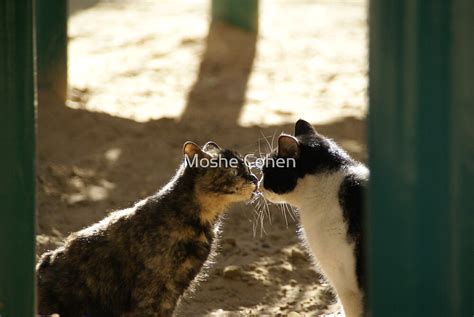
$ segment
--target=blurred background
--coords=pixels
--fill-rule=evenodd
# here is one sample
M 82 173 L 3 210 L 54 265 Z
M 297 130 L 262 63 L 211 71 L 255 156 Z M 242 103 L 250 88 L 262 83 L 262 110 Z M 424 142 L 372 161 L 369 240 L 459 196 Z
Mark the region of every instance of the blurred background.
M 154 192 L 170 179 L 182 158 L 182 144 L 188 140 L 202 144 L 212 139 L 223 147 L 246 153 L 267 152 L 280 132 L 292 133 L 294 123 L 299 117 L 312 122 L 319 131 L 338 142 L 357 159 L 367 161 L 365 122 L 367 106 L 367 2 L 360 0 L 340 1 L 318 0 L 260 0 L 258 30 L 246 30 L 211 18 L 211 0 L 134 0 L 92 1 L 70 0 L 68 26 L 68 97 L 65 103 L 61 94 L 40 86 L 38 93 L 37 183 L 38 205 L 37 255 L 60 244 L 69 233 L 97 221 L 113 210 L 126 207 Z M 256 220 L 254 206 L 240 204 L 231 209 L 223 222 L 222 247 L 205 281 L 183 299 L 178 309 L 178 316 L 229 315 L 287 315 L 292 312 L 309 315 L 336 312 L 339 308 L 328 285 L 313 267 L 304 249 L 298 244 L 296 220 L 272 207 L 272 219 Z

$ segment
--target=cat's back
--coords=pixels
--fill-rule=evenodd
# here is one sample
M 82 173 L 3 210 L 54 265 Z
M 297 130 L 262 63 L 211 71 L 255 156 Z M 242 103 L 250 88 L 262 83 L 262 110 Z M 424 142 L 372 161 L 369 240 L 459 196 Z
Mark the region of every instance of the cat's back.
M 364 165 L 360 164 L 349 169 L 347 174 L 341 184 L 339 192 L 339 200 L 347 230 L 346 236 L 349 242 L 354 245 L 355 266 L 355 270 L 358 288 L 364 291 L 366 286 L 365 265 L 365 254 L 364 245 L 366 237 L 364 233 L 363 222 L 365 217 L 367 188 L 369 177 L 369 171 Z
M 143 251 L 142 241 L 147 238 L 146 231 L 149 226 L 155 226 L 167 217 L 159 212 L 155 212 L 155 218 L 152 214 L 153 210 L 160 207 L 160 202 L 146 199 L 129 208 L 112 212 L 109 216 L 90 226 L 68 236 L 63 246 L 43 254 L 36 267 L 39 303 L 40 312 L 74 311 L 79 312 L 85 307 L 95 307 L 101 310 L 108 303 L 116 309 L 122 309 L 128 305 L 129 299 L 129 289 L 133 284 L 133 278 L 142 267 L 136 263 L 142 257 L 138 254 Z
M 64 245 L 56 249 L 43 254 L 37 265 L 38 302 L 41 313 L 64 312 L 74 312 L 73 316 L 86 307 L 95 309 L 103 314 L 104 310 L 97 303 L 107 303 L 112 299 L 125 305 L 127 304 L 127 296 L 125 291 L 113 285 L 128 285 L 132 281 L 124 276 L 124 266 L 122 254 L 124 249 L 121 242 L 111 240 L 114 231 L 126 224 L 134 214 L 134 208 L 117 211 L 95 224 L 72 234 L 67 238 Z
M 356 240 L 360 237 L 362 230 L 362 223 L 364 215 L 363 214 L 365 206 L 366 189 L 367 187 L 369 175 L 369 171 L 363 164 L 358 164 L 353 166 L 349 166 L 344 173 L 344 178 L 342 179 L 338 193 L 338 198 L 343 214 L 344 220 L 347 224 L 347 233 L 350 239 Z

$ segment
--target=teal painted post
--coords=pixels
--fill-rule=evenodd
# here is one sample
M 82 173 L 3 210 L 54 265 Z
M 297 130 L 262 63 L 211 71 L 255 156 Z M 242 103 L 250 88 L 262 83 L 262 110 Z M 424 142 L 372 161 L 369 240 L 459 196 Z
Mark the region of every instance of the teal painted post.
M 39 89 L 58 96 L 60 100 L 65 101 L 67 97 L 67 81 L 68 77 L 67 66 L 68 61 L 67 56 L 67 45 L 68 41 L 67 34 L 68 6 L 68 0 L 38 0 L 36 3 L 36 30 L 38 85 Z
M 35 152 L 35 96 L 33 50 L 33 11 L 32 0 L 0 1 L 0 150 L 0 313 L 1 317 L 15 317 L 34 316 L 35 217 L 35 174 L 34 170 Z
M 369 316 L 472 316 L 474 312 L 474 216 L 474 126 L 471 122 L 474 118 L 474 19 L 474 0 L 372 0 L 370 4 L 369 145 L 371 176 L 368 220 Z
M 251 32 L 258 32 L 258 16 L 259 0 L 212 0 L 212 15 L 213 19 L 220 20 L 234 25 Z
M 451 108 L 450 119 L 451 123 L 450 184 L 450 208 L 451 214 L 452 254 L 450 265 L 451 269 L 450 294 L 453 308 L 451 316 L 474 316 L 474 187 L 474 126 L 473 122 L 474 116 L 474 33 L 474 0 L 453 0 L 451 13 L 452 19 L 451 30 L 452 34 L 451 61 L 452 65 L 451 74 L 452 78 L 451 91 Z

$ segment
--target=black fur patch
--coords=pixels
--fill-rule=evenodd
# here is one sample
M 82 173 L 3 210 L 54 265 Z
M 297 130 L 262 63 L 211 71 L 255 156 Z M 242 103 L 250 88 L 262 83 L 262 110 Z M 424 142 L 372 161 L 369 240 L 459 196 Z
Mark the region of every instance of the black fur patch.
M 316 134 L 316 132 L 310 123 L 306 122 L 305 120 L 300 119 L 296 122 L 295 127 L 295 136 L 306 135 L 312 135 Z
M 290 192 L 295 188 L 298 179 L 303 177 L 308 174 L 316 174 L 326 172 L 333 172 L 338 170 L 344 166 L 353 162 L 347 154 L 330 140 L 318 134 L 310 133 L 296 136 L 299 144 L 299 156 L 296 160 L 295 166 L 281 167 L 276 167 L 269 164 L 265 164 L 262 170 L 264 176 L 263 181 L 263 185 L 265 189 L 272 191 L 278 194 L 282 194 Z M 268 160 L 283 158 L 275 151 L 269 155 Z
M 343 211 L 344 221 L 348 224 L 347 237 L 349 241 L 355 243 L 356 273 L 360 290 L 365 290 L 366 285 L 365 266 L 364 256 L 365 254 L 364 246 L 363 223 L 363 214 L 365 206 L 365 202 L 366 180 L 355 174 L 352 174 L 345 177 L 340 187 L 339 194 L 339 201 Z

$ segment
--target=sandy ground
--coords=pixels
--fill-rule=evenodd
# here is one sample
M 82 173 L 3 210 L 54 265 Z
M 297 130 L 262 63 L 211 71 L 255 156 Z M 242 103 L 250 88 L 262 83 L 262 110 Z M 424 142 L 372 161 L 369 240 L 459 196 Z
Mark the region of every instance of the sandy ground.
M 265 150 L 264 135 L 269 139 L 283 131 L 292 132 L 294 121 L 301 117 L 313 122 L 320 132 L 333 138 L 358 159 L 366 160 L 364 119 L 366 114 L 366 10 L 364 1 L 261 1 L 260 30 L 258 37 L 220 23 L 210 23 L 207 1 L 164 0 L 158 1 L 131 1 L 81 2 L 92 6 L 79 9 L 73 0 L 70 24 L 70 97 L 66 107 L 45 92 L 40 92 L 38 154 L 38 254 L 59 245 L 66 235 L 100 219 L 113 210 L 126 207 L 157 190 L 172 176 L 181 159 L 181 146 L 187 140 L 203 143 L 209 140 L 244 153 L 254 153 Z M 288 315 L 292 312 L 311 317 L 340 309 L 328 285 L 314 267 L 297 238 L 297 222 L 288 217 L 288 224 L 279 209 L 272 207 L 272 221 L 265 219 L 263 232 L 256 225 L 254 207 L 238 203 L 226 214 L 222 228 L 221 249 L 205 280 L 182 299 L 176 316 Z

